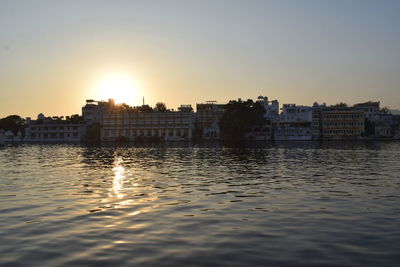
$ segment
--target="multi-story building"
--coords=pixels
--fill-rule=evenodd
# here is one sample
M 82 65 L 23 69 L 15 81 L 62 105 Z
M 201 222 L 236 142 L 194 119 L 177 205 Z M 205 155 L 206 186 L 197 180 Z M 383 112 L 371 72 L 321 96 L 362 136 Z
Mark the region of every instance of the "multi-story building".
M 79 123 L 72 123 L 59 117 L 46 117 L 42 114 L 39 114 L 37 120 L 32 120 L 29 118 L 26 119 L 26 124 L 24 141 L 29 142 L 80 142 L 83 138 L 85 134 L 86 130 L 86 125 Z
M 145 112 L 140 112 L 136 109 L 116 110 L 112 110 L 103 114 L 103 117 L 101 133 L 101 141 L 105 142 L 122 140 L 127 141 L 135 141 L 149 139 L 155 139 L 169 141 L 178 141 L 189 140 L 192 138 L 192 134 L 194 127 L 194 114 L 190 106 L 182 106 L 178 111 L 173 111 L 157 112 L 153 111 Z
M 256 126 L 252 127 L 250 131 L 244 135 L 247 140 L 258 141 L 267 141 L 272 140 L 273 136 L 273 126 L 270 120 L 267 120 L 265 124 L 264 125 Z
M 220 131 L 219 126 L 220 120 L 225 110 L 225 104 L 216 104 L 216 101 L 208 101 L 205 103 L 196 104 L 195 128 L 196 132 L 197 130 L 202 139 L 220 139 Z
M 394 134 L 393 135 L 393 139 L 399 140 L 400 138 L 400 115 L 393 115 L 393 126 L 392 124 Z
M 374 133 L 373 138 L 383 138 L 385 139 L 394 137 L 395 133 L 396 125 L 397 124 L 394 115 L 387 113 L 388 114 L 382 113 L 377 116 L 377 117 L 373 123 L 374 129 Z
M 323 139 L 333 139 L 337 140 L 346 139 L 360 139 L 365 132 L 364 115 L 363 111 L 346 108 L 339 108 L 331 107 L 322 111 L 321 116 L 322 133 Z
M 356 104 L 353 107 L 354 110 L 362 111 L 364 114 L 365 118 L 371 121 L 375 121 L 379 119 L 380 109 L 380 103 L 379 101 L 377 102 L 368 101 L 368 102 Z
M 313 119 L 312 108 L 307 106 L 297 106 L 294 104 L 284 104 L 282 108 L 282 113 L 281 113 L 279 122 L 276 127 L 274 135 L 274 139 L 279 141 L 280 140 L 312 140 L 312 133 L 311 126 Z
M 315 102 L 312 107 L 312 122 L 311 126 L 312 134 L 312 139 L 314 140 L 318 140 L 322 138 L 322 122 L 321 124 L 322 116 L 322 111 L 327 109 L 325 108 L 327 108 L 325 103 L 321 104 L 321 105 L 316 102 Z
M 103 114 L 108 111 L 112 109 L 115 105 L 115 101 L 113 99 L 109 99 L 108 102 L 102 101 L 96 101 L 91 99 L 87 99 L 89 100 L 86 100 L 86 105 L 82 107 L 82 115 L 83 119 L 86 123 L 90 125 L 94 123 L 100 123 L 103 119 Z
M 278 121 L 279 119 L 279 102 L 276 100 L 269 101 L 268 97 L 264 96 L 259 96 L 257 100 L 257 102 L 261 103 L 264 109 L 264 117 L 265 119 L 270 121 L 273 123 Z

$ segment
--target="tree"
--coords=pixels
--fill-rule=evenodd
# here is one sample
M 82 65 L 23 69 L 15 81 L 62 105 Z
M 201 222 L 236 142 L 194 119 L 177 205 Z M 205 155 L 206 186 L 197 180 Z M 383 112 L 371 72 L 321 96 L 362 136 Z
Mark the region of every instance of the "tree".
M 23 134 L 24 132 L 25 127 L 24 123 L 25 121 L 20 116 L 16 115 L 12 115 L 5 118 L 0 119 L 0 129 L 6 130 L 7 131 L 9 130 L 13 132 L 15 136 L 20 130 Z
M 138 111 L 141 112 L 153 112 L 153 108 L 148 105 L 143 105 L 139 107 L 138 106 Z
M 225 110 L 220 122 L 220 127 L 222 135 L 225 140 L 232 141 L 239 141 L 244 140 L 245 133 L 250 131 L 252 127 L 256 126 L 260 126 L 266 123 L 264 116 L 263 118 L 264 110 L 263 106 L 259 103 L 250 99 L 242 103 L 242 100 L 236 101 L 231 101 L 226 105 Z
M 83 117 L 77 114 L 73 114 L 75 115 L 68 116 L 70 117 L 65 120 L 69 122 L 71 123 L 76 124 L 83 122 Z
M 161 102 L 157 102 L 155 106 L 154 111 L 159 112 L 163 112 L 167 111 L 167 109 L 166 104 Z
M 343 102 L 339 102 L 341 103 L 338 103 L 332 106 L 333 107 L 337 107 L 346 108 L 349 106 L 345 103 Z
M 115 110 L 120 111 L 126 111 L 131 110 L 131 108 L 128 104 L 124 103 L 120 103 L 122 104 L 115 105 L 114 108 Z

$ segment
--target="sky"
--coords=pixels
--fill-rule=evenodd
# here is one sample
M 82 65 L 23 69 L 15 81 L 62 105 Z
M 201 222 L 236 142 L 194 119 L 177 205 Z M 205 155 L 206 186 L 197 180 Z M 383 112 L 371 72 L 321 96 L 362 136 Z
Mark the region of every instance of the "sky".
M 400 1 L 394 0 L 371 1 L 367 0 L 260 1 L 214 0 L 190 1 L 159 0 L 128 1 L 82 0 L 0 0 L 0 118 L 12 114 L 34 117 L 39 113 L 56 116 L 80 113 L 86 99 L 106 100 L 109 96 L 133 105 L 141 105 L 144 97 L 146 104 L 152 105 L 160 101 L 174 109 L 183 104 L 193 104 L 213 100 L 224 103 L 232 99 L 256 99 L 260 94 L 281 102 L 311 105 L 315 102 L 331 104 L 342 102 L 352 104 L 370 100 L 380 100 L 382 106 L 400 110 Z

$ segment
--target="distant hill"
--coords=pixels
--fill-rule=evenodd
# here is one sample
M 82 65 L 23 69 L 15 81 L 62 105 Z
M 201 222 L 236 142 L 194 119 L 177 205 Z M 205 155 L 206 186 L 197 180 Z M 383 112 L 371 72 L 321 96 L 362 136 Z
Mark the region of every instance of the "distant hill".
M 392 109 L 390 110 L 392 114 L 396 115 L 400 115 L 400 110 Z

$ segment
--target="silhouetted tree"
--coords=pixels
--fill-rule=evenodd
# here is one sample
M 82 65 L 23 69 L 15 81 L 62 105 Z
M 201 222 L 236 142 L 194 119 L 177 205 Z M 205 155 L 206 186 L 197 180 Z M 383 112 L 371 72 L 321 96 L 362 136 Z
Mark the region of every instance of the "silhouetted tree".
M 167 108 L 165 103 L 159 102 L 157 103 L 156 104 L 154 110 L 154 111 L 159 112 L 163 112 L 167 111 Z
M 13 115 L 0 119 L 0 129 L 6 130 L 7 131 L 9 130 L 13 132 L 15 136 L 20 130 L 23 134 L 24 132 L 25 127 L 24 123 L 24 119 L 17 115 Z
M 332 106 L 333 107 L 346 108 L 349 106 L 345 103 L 343 102 L 339 102 L 341 103 L 338 103 Z
M 122 104 L 115 105 L 114 108 L 117 111 L 127 111 L 133 108 L 131 107 L 127 104 L 125 103 L 120 103 Z
M 143 105 L 139 107 L 138 106 L 138 110 L 141 112 L 153 112 L 153 108 L 148 105 Z
M 232 141 L 237 141 L 244 140 L 245 133 L 250 131 L 252 127 L 257 126 L 263 125 L 265 122 L 264 116 L 263 118 L 264 109 L 261 104 L 257 102 L 253 102 L 250 98 L 248 101 L 242 102 L 241 100 L 237 101 L 230 101 L 225 107 L 225 111 L 221 119 L 220 123 L 220 127 L 222 136 L 225 140 Z
M 75 115 L 72 115 L 68 117 L 67 118 L 66 120 L 67 122 L 77 124 L 83 122 L 83 117 L 77 114 L 73 114 Z

